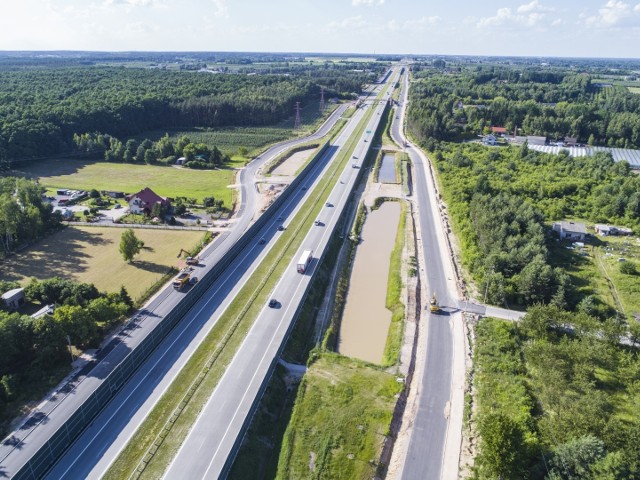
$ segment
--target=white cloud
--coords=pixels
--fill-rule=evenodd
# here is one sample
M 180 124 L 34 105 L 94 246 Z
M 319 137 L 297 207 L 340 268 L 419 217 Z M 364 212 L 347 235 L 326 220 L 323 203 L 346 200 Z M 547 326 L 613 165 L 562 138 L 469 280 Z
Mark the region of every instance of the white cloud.
M 352 4 L 353 6 L 357 6 L 366 5 L 364 6 L 380 5 L 384 4 L 384 0 L 352 0 Z
M 343 19 L 339 21 L 334 21 L 330 22 L 325 26 L 329 30 L 344 30 L 364 27 L 368 25 L 361 14 L 356 16 L 348 17 Z
M 104 6 L 120 5 L 130 7 L 140 7 L 155 6 L 158 4 L 157 0 L 105 0 L 103 3 Z
M 214 16 L 219 17 L 227 17 L 228 15 L 228 9 L 226 4 L 226 0 L 212 0 L 212 2 L 214 6 Z
M 638 19 L 638 14 L 640 14 L 640 3 L 633 7 L 629 4 L 621 0 L 608 0 L 606 4 L 598 10 L 598 14 L 584 17 L 584 22 L 588 27 L 606 28 L 628 26 L 640 26 Z
M 515 11 L 508 7 L 499 8 L 494 16 L 481 18 L 476 21 L 476 26 L 480 28 L 487 28 L 499 26 L 518 26 L 535 27 L 543 25 L 549 14 L 556 11 L 555 8 L 542 5 L 538 0 L 532 0 L 531 2 L 518 6 Z

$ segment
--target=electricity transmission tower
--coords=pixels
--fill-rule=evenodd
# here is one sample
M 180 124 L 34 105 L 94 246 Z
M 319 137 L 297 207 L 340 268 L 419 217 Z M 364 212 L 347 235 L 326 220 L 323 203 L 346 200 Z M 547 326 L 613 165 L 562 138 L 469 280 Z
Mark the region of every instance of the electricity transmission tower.
M 300 102 L 296 102 L 295 109 L 296 114 L 295 117 L 294 126 L 294 130 L 299 130 L 301 127 L 300 105 Z

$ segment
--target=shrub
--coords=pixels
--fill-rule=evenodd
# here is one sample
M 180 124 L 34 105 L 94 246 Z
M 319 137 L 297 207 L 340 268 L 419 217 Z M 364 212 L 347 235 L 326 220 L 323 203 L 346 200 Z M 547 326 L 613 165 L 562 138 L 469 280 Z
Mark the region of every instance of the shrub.
M 638 273 L 636 265 L 633 263 L 628 261 L 624 261 L 619 264 L 619 266 L 620 272 L 627 275 L 635 275 Z

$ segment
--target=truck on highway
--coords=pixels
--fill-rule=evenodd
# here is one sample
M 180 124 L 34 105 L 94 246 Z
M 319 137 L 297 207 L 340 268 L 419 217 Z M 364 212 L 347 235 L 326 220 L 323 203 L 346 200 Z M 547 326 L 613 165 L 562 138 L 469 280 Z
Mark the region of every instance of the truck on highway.
M 185 285 L 189 282 L 191 272 L 188 270 L 184 270 L 179 273 L 179 274 L 174 280 L 172 284 L 175 289 L 180 290 Z
M 312 257 L 312 251 L 310 250 L 305 250 L 302 254 L 297 264 L 297 269 L 298 273 L 304 274 L 306 271 L 311 261 Z

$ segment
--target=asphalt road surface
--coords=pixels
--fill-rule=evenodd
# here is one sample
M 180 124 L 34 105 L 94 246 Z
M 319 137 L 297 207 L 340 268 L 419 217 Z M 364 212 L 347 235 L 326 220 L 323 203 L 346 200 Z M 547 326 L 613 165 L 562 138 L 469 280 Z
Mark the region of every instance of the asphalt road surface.
M 311 228 L 271 296 L 279 302 L 277 308 L 264 307 L 197 420 L 165 474 L 164 479 L 208 479 L 224 477 L 231 466 L 245 429 L 250 421 L 253 407 L 259 399 L 288 335 L 293 326 L 297 310 L 303 300 L 316 267 L 353 189 L 361 166 L 370 145 L 365 139 L 372 136 L 365 131 L 375 132 L 384 108 L 384 102 L 377 106 L 362 137 L 357 144 L 352 156 L 327 200 L 334 207 L 325 207 L 318 218 L 321 223 Z M 297 260 L 304 250 L 313 250 L 315 259 L 306 273 L 302 275 L 296 271 Z
M 175 291 L 169 284 L 137 313 L 114 339 L 100 351 L 96 360 L 91 362 L 78 372 L 70 382 L 45 399 L 39 406 L 21 425 L 0 444 L 0 476 L 11 477 L 44 443 L 90 395 L 118 363 L 148 335 L 152 332 L 159 320 L 171 311 L 184 297 L 185 293 Z M 347 105 L 338 108 L 313 136 L 283 142 L 269 149 L 241 172 L 241 203 L 237 220 L 229 231 L 220 234 L 212 244 L 202 252 L 200 265 L 195 268 L 197 276 L 201 277 L 216 264 L 244 233 L 250 224 L 258 206 L 258 194 L 254 186 L 255 172 L 266 162 L 281 152 L 296 144 L 304 142 L 311 138 L 319 138 L 327 133 L 339 118 Z M 288 209 L 294 204 L 290 200 Z M 196 306 L 191 312 L 201 307 Z
M 428 341 L 424 373 L 421 379 L 417 379 L 420 383 L 419 407 L 412 428 L 411 437 L 403 471 L 403 478 L 408 480 L 421 479 L 437 479 L 441 477 L 441 468 L 448 423 L 445 413 L 446 405 L 451 396 L 451 382 L 453 347 L 453 337 L 448 315 L 435 315 L 426 310 L 420 322 L 428 322 Z M 428 167 L 412 146 L 408 145 L 405 150 L 412 160 L 414 193 L 418 203 L 418 221 L 422 237 L 420 243 L 424 256 L 428 295 L 430 297 L 435 291 L 439 303 L 444 306 L 458 304 L 457 293 L 452 290 L 442 261 L 447 261 L 448 253 L 443 250 L 437 234 L 439 218 L 435 216 L 432 202 L 436 200 L 429 195 L 427 172 Z M 398 144 L 403 145 L 402 123 L 407 102 L 407 90 L 405 81 L 401 98 L 401 111 L 393 121 L 392 128 L 392 137 Z

